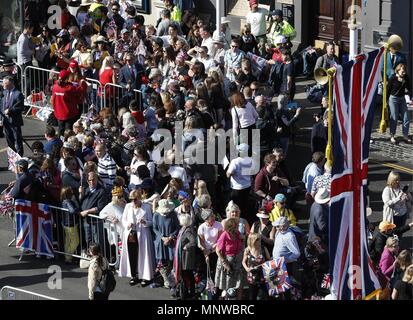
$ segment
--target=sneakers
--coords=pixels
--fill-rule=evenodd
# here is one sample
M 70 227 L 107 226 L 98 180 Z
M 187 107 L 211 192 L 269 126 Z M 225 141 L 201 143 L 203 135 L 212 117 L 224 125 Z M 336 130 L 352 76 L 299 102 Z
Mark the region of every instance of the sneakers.
M 392 144 L 396 144 L 396 139 L 392 136 L 390 139 L 390 141 Z

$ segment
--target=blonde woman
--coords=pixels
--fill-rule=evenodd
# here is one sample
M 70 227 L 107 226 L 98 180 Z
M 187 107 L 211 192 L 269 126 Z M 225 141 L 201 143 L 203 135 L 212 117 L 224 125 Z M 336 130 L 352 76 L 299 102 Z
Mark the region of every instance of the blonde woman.
M 221 290 L 227 290 L 231 288 L 241 289 L 241 272 L 243 252 L 243 241 L 238 230 L 238 221 L 234 218 L 228 218 L 224 226 L 224 231 L 218 239 L 216 247 L 216 251 L 218 259 L 215 277 L 215 285 Z
M 393 223 L 398 227 L 404 226 L 408 217 L 408 212 L 410 212 L 412 207 L 412 198 L 408 190 L 403 190 L 400 185 L 400 174 L 392 170 L 389 174 L 387 181 L 387 185 L 384 189 L 382 193 L 382 199 L 384 204 L 383 209 L 383 221 L 387 221 Z
M 222 220 L 222 224 L 225 229 L 225 225 L 229 219 L 233 218 L 234 220 L 235 218 L 238 223 L 238 230 L 240 233 L 241 238 L 244 240 L 246 239 L 250 232 L 250 227 L 248 221 L 240 217 L 240 213 L 241 213 L 239 206 L 232 201 L 230 201 L 227 206 L 226 211 L 226 219 Z
M 404 273 L 402 280 L 397 281 L 393 290 L 392 295 L 392 300 L 412 300 L 413 298 L 413 264 L 411 264 L 411 265 L 407 267 Z
M 379 265 L 381 271 L 388 281 L 391 277 L 395 269 L 396 265 L 396 259 L 399 249 L 399 241 L 397 238 L 393 237 L 389 237 L 386 242 L 386 244 L 383 253 L 382 253 Z
M 249 287 L 249 300 L 257 300 L 258 296 L 260 300 L 265 299 L 267 295 L 266 283 L 262 273 L 262 269 L 261 265 L 266 261 L 270 260 L 270 255 L 266 247 L 262 245 L 261 240 L 260 234 L 256 233 L 250 233 L 248 237 L 247 243 L 247 247 L 245 249 L 242 263 L 244 268 L 247 273 L 247 279 Z
M 192 204 L 193 208 L 199 208 L 199 200 L 202 195 L 209 195 L 209 193 L 207 187 L 207 183 L 203 180 L 196 180 L 194 184 L 194 199 Z

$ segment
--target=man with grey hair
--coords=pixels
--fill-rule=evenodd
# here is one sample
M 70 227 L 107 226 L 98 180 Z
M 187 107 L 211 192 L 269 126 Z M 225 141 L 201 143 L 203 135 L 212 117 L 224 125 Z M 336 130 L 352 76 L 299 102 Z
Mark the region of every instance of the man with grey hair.
M 274 259 L 283 257 L 285 259 L 287 270 L 290 276 L 294 276 L 295 263 L 299 258 L 301 254 L 299 246 L 296 237 L 294 233 L 290 228 L 290 223 L 286 217 L 283 216 L 274 221 L 272 225 L 277 229 L 275 236 L 273 250 L 272 254 Z

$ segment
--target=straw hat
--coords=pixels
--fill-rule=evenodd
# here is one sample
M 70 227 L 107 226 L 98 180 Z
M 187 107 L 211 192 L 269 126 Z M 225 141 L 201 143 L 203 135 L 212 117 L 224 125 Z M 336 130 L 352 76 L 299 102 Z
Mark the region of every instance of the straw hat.
M 382 232 L 388 232 L 386 231 L 391 230 L 395 228 L 396 226 L 396 225 L 390 222 L 386 221 L 382 221 L 379 225 L 379 231 Z
M 259 218 L 262 219 L 269 219 L 269 214 L 264 210 L 266 209 L 262 209 L 263 210 L 259 212 L 255 215 Z

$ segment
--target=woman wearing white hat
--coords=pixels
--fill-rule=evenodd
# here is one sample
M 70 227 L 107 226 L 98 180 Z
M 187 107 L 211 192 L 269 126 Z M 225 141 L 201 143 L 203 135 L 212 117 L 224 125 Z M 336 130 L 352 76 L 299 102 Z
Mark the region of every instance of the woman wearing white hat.
M 328 188 L 320 188 L 315 196 L 315 202 L 312 204 L 310 212 L 310 221 L 308 239 L 310 242 L 314 241 L 316 237 L 319 237 L 324 244 L 328 245 L 328 214 L 329 210 L 330 194 Z
M 260 208 L 256 216 L 260 219 L 254 222 L 251 228 L 251 233 L 256 233 L 260 234 L 261 244 L 266 247 L 271 253 L 273 248 L 276 229 L 272 224 L 269 219 L 269 215 L 265 208 Z
M 176 214 L 174 210 L 176 205 L 171 200 L 163 199 L 159 201 L 157 209 L 153 216 L 153 230 L 156 236 L 155 241 L 155 255 L 157 262 L 157 266 L 163 278 L 165 288 L 170 288 L 170 283 L 169 278 L 172 266 L 174 251 L 174 244 L 180 228 L 180 225 Z

